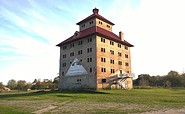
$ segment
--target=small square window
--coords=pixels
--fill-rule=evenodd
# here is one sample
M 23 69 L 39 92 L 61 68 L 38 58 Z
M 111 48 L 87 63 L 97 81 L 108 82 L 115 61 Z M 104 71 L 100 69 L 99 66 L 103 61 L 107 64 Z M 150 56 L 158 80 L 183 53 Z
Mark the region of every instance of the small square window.
M 92 72 L 92 68 L 91 69 L 90 67 L 89 72 Z
M 128 50 L 128 48 L 129 47 L 125 46 L 125 50 Z
M 114 42 L 112 41 L 110 41 L 110 45 L 114 45 Z
M 118 52 L 118 56 L 122 56 L 122 53 Z
M 101 42 L 105 43 L 105 38 L 101 38 Z
M 129 62 L 128 64 L 126 61 L 125 66 L 129 66 Z
M 88 38 L 88 43 L 91 42 L 92 42 L 92 38 Z
M 121 44 L 118 43 L 118 47 L 121 48 Z
M 110 53 L 114 55 L 114 51 L 112 50 L 110 50 Z
M 106 79 L 102 79 L 102 83 L 106 83 Z

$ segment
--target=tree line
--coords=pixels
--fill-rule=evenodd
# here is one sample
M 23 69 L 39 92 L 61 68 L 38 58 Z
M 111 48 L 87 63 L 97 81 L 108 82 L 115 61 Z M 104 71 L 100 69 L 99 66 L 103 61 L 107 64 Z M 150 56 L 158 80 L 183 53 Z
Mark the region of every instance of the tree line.
M 0 91 L 4 91 L 2 90 L 6 87 L 10 89 L 11 90 L 25 91 L 32 90 L 39 90 L 50 89 L 54 90 L 58 88 L 58 85 L 59 77 L 55 77 L 53 81 L 48 79 L 44 79 L 42 82 L 40 79 L 35 79 L 32 83 L 28 82 L 24 81 L 26 80 L 21 80 L 17 81 L 13 79 L 9 80 L 6 86 L 1 83 L 3 82 L 0 82 Z
M 176 71 L 169 71 L 167 75 L 161 76 L 157 75 L 159 76 L 151 76 L 148 74 L 142 74 L 138 75 L 138 78 L 134 80 L 133 84 L 135 85 L 133 86 L 144 86 L 159 87 L 185 87 L 185 73 L 180 74 Z

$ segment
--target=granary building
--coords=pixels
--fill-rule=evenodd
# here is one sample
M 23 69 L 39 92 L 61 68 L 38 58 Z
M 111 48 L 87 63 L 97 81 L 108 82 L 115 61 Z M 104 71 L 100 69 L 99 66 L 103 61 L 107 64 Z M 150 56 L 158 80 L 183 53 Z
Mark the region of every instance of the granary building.
M 84 19 L 77 23 L 79 27 L 79 31 L 74 32 L 74 34 L 70 37 L 58 44 L 60 48 L 60 53 L 59 84 L 59 90 L 68 89 L 99 89 L 120 88 L 128 89 L 133 87 L 132 83 L 133 79 L 133 74 L 131 70 L 131 60 L 130 47 L 134 46 L 128 42 L 124 38 L 124 34 L 121 32 L 119 32 L 119 36 L 112 32 L 113 23 L 99 14 L 99 9 L 93 9 L 93 14 Z

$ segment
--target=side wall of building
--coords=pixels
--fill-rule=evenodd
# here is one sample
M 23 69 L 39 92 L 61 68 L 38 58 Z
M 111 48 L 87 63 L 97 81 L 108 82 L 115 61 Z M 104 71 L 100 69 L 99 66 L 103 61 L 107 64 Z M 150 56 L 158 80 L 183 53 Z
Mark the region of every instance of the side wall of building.
M 112 88 L 113 84 L 112 80 L 116 77 L 116 75 L 120 73 L 120 72 L 125 73 L 131 73 L 131 65 L 130 48 L 124 45 L 106 38 L 98 36 L 96 36 L 96 50 L 97 65 L 96 69 L 97 73 L 97 88 L 101 89 L 102 88 Z M 132 88 L 132 78 L 128 78 L 125 82 L 128 84 L 129 88 Z
M 84 88 L 92 89 L 96 89 L 96 79 L 95 75 L 96 59 L 96 49 L 95 45 L 96 41 L 95 36 L 90 36 L 77 41 L 76 41 L 72 43 L 61 46 L 60 57 L 60 74 L 59 89 L 86 89 Z M 72 73 L 72 76 L 66 76 L 67 72 L 69 72 L 69 68 L 70 69 L 72 64 L 75 59 L 79 60 L 81 65 L 80 67 L 83 67 L 87 73 L 88 74 L 74 75 Z M 79 71 L 75 71 L 75 69 L 71 69 L 70 71 L 76 72 L 78 72 Z

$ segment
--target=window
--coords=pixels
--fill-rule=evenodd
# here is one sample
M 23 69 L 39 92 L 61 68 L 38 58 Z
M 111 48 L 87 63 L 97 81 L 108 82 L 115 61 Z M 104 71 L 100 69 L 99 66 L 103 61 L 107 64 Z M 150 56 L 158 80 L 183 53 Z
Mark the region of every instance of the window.
M 100 20 L 99 23 L 100 24 L 102 25 L 102 22 Z
M 118 47 L 121 48 L 121 44 L 118 43 Z
M 106 62 L 106 58 L 101 58 L 101 62 Z
M 79 52 L 78 50 L 78 55 L 82 54 L 82 50 L 80 50 Z
M 87 62 L 92 62 L 92 58 L 87 58 Z
M 129 62 L 128 64 L 126 61 L 125 66 L 129 66 Z
M 93 24 L 93 21 L 90 21 L 92 22 L 88 22 L 91 24 Z
M 119 70 L 120 74 L 123 74 L 123 71 L 121 70 Z
M 128 50 L 128 48 L 129 47 L 125 46 L 125 50 Z
M 82 45 L 82 41 L 80 41 L 79 40 L 78 45 Z
M 101 38 L 101 42 L 105 43 L 105 38 Z
M 106 72 L 106 68 L 101 68 L 101 72 Z
M 114 51 L 112 50 L 110 50 L 110 53 L 114 55 Z
M 91 42 L 92 42 L 92 38 L 88 38 L 88 43 Z
M 108 28 L 111 28 L 109 27 L 111 26 L 107 25 Z
M 92 48 L 88 48 L 87 51 L 87 53 L 92 52 Z
M 82 62 L 82 59 L 80 59 L 80 62 Z
M 85 23 L 84 25 L 83 23 L 82 28 L 85 27 Z
M 77 79 L 77 82 L 81 82 L 81 79 Z
M 128 58 L 128 54 L 125 54 L 125 58 Z
M 92 72 L 92 68 L 91 69 L 90 67 L 89 72 Z
M 105 48 L 101 48 L 101 52 L 105 52 Z
M 74 43 L 72 43 L 71 45 L 70 43 L 70 48 L 74 47 Z
M 118 52 L 118 56 L 122 56 L 122 53 Z
M 62 66 L 65 67 L 66 67 L 66 63 L 63 63 Z
M 110 45 L 114 45 L 114 42 L 112 41 L 110 41 Z
M 122 65 L 122 61 L 118 61 L 118 65 Z
M 128 70 L 127 73 L 130 73 Z
M 111 69 L 111 73 L 115 73 L 115 70 L 113 69 Z
M 63 58 L 66 58 L 66 54 L 65 55 L 64 53 Z
M 74 56 L 74 52 L 72 52 L 71 51 L 70 56 Z
M 102 79 L 102 83 L 106 83 L 106 79 Z
M 62 72 L 62 76 L 64 76 L 64 72 Z
M 110 59 L 110 63 L 113 64 L 114 64 L 114 60 L 112 59 Z
M 67 49 L 67 48 L 66 44 L 64 47 L 63 45 L 63 50 Z

